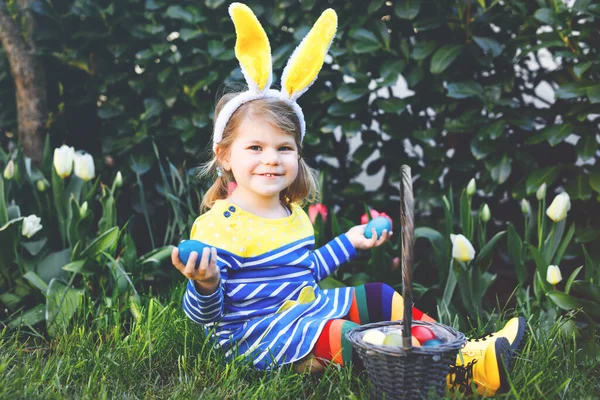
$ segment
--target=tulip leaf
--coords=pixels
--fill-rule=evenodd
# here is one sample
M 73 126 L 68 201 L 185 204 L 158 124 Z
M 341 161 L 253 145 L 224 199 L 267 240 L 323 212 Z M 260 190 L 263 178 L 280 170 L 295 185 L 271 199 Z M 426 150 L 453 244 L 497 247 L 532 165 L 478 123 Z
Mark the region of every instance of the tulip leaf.
M 67 248 L 60 251 L 51 253 L 45 256 L 37 266 L 37 273 L 42 280 L 49 283 L 52 279 L 59 278 L 65 278 L 68 276 L 67 272 L 62 270 L 63 266 L 69 263 L 72 253 L 71 249 Z
M 42 293 L 46 293 L 48 288 L 48 287 L 47 283 L 42 280 L 36 273 L 32 271 L 28 271 L 27 273 L 23 275 L 23 279 L 24 278 L 29 281 L 32 285 L 38 288 Z
M 23 313 L 22 315 L 16 318 L 11 321 L 7 325 L 9 329 L 17 329 L 22 326 L 32 326 L 44 320 L 45 316 L 45 307 L 43 304 L 39 304 Z
M 526 271 L 522 262 L 522 251 L 523 245 L 521 239 L 518 235 L 512 223 L 509 223 L 507 228 L 508 236 L 507 234 L 508 249 L 509 255 L 515 267 L 519 284 L 522 285 L 524 284 L 527 277 Z
M 49 335 L 54 337 L 66 331 L 69 322 L 81 304 L 82 296 L 82 291 L 68 286 L 63 282 L 55 278 L 50 281 L 46 296 L 46 316 L 47 330 Z
M 346 287 L 346 286 L 343 282 L 339 281 L 334 278 L 330 276 L 329 276 L 319 282 L 318 284 L 319 286 L 322 290 Z
M 496 234 L 480 251 L 476 259 L 476 264 L 478 265 L 482 264 L 486 264 L 490 256 L 492 251 L 500 240 L 506 235 L 507 231 L 501 231 Z
M 81 255 L 83 257 L 94 257 L 97 255 L 113 246 L 119 238 L 119 231 L 118 227 L 113 227 L 99 236 L 93 241 L 90 243 L 86 249 L 84 249 Z
M 566 283 L 565 288 L 565 293 L 568 294 L 569 294 L 571 287 L 574 281 L 578 274 L 583 268 L 583 266 L 580 266 L 573 271 L 570 276 Z
M 461 193 L 460 204 L 460 214 L 461 228 L 463 233 L 467 240 L 472 241 L 472 225 L 471 204 L 470 197 L 467 193 L 466 189 Z
M 47 242 L 47 237 L 45 237 L 39 240 L 26 242 L 23 243 L 23 247 L 33 256 L 35 256 L 40 253 L 40 252 L 44 247 Z
M 569 228 L 566 235 L 560 244 L 560 245 L 557 250 L 556 255 L 552 264 L 553 265 L 560 265 L 560 263 L 566 250 L 572 239 L 574 235 L 575 231 L 575 225 L 573 222 Z
M 587 299 L 600 303 L 600 286 L 587 281 L 579 280 L 572 283 L 572 288 L 575 293 L 584 297 Z
M 559 291 L 552 290 L 547 293 L 547 295 L 556 305 L 562 309 L 569 311 L 578 309 L 582 307 L 581 303 L 578 299 L 574 297 Z
M 552 260 L 555 254 L 562 239 L 563 234 L 566 223 L 566 218 L 554 224 L 554 225 L 544 242 L 544 255 L 546 260 Z
M 462 50 L 463 46 L 461 45 L 446 45 L 437 50 L 432 57 L 431 61 L 430 70 L 431 74 L 440 74 L 449 67 L 452 63 L 460 54 Z M 401 4 L 402 2 L 396 3 Z
M 8 217 L 7 206 L 6 202 L 4 184 L 4 180 L 3 176 L 0 176 L 0 226 L 4 226 L 8 221 Z

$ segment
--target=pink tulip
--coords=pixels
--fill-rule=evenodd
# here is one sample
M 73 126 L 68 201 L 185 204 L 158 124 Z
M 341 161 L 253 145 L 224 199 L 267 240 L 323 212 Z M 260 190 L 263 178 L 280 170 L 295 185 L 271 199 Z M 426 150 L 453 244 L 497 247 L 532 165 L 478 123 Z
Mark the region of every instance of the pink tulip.
M 391 223 L 393 222 L 391 218 L 384 212 L 379 212 L 373 209 L 370 209 L 371 219 L 378 217 L 385 217 L 389 219 Z M 368 223 L 370 221 L 369 220 L 366 213 L 361 216 L 361 217 L 360 221 L 363 225 Z
M 327 222 L 328 211 L 327 207 L 323 204 L 319 203 L 312 205 L 309 208 L 308 212 L 309 218 L 314 225 L 314 223 L 318 214 L 320 214 L 323 221 L 323 222 Z
M 237 183 L 235 182 L 229 182 L 228 185 L 228 195 L 232 195 L 231 194 L 237 187 Z

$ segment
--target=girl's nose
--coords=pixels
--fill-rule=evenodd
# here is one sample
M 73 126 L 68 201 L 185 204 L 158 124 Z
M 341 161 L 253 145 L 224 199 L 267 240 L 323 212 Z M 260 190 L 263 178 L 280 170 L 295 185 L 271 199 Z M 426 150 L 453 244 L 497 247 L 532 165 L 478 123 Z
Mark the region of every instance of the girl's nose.
M 268 165 L 279 165 L 281 161 L 280 160 L 280 155 L 278 151 L 274 149 L 268 149 L 263 152 L 263 163 L 267 164 Z

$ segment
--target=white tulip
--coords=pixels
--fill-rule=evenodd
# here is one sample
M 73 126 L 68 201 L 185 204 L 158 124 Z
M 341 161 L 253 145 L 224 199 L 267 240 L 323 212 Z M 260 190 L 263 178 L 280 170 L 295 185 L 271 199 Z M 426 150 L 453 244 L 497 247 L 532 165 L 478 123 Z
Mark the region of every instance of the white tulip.
M 556 196 L 551 204 L 548 208 L 546 212 L 547 216 L 555 222 L 558 222 L 566 218 L 567 214 L 571 207 L 569 195 L 565 191 Z
M 24 218 L 22 224 L 22 235 L 28 237 L 26 238 L 31 238 L 36 233 L 41 230 L 43 226 L 40 223 L 42 219 L 33 214 Z
M 555 285 L 562 281 L 562 275 L 559 267 L 555 265 L 551 265 L 549 266 L 548 266 L 546 278 L 547 282 L 551 284 L 551 285 Z
M 546 183 L 543 183 L 538 189 L 536 192 L 536 198 L 541 201 L 541 200 L 545 198 L 546 194 L 546 191 L 547 187 Z
M 74 162 L 74 172 L 76 176 L 87 182 L 95 177 L 95 168 L 93 158 L 90 154 L 77 152 L 79 153 L 75 153 Z
M 521 204 L 521 210 L 523 214 L 523 215 L 527 216 L 527 215 L 531 214 L 531 209 L 530 202 L 526 199 L 522 199 Z
M 64 179 L 71 175 L 73 167 L 74 151 L 73 147 L 70 147 L 66 145 L 62 145 L 60 148 L 56 148 L 54 151 L 53 165 L 58 175 L 63 179 Z
M 464 235 L 460 234 L 459 235 L 451 234 L 451 241 L 453 246 L 452 251 L 452 255 L 456 260 L 464 262 L 470 261 L 474 259 L 475 255 L 475 251 L 472 245 L 469 241 Z
M 486 204 L 484 204 L 484 205 L 481 212 L 481 217 L 482 221 L 487 222 L 491 219 L 491 212 L 488 205 Z
M 120 171 L 118 171 L 115 177 L 114 184 L 113 184 L 115 188 L 120 188 L 123 184 L 123 180 L 122 175 Z
M 466 190 L 468 195 L 472 196 L 475 193 L 476 189 L 476 182 L 474 178 L 472 178 L 468 184 Z
M 4 171 L 3 174 L 4 178 L 8 180 L 10 180 L 14 177 L 15 171 L 15 166 L 13 160 L 11 159 L 6 166 Z

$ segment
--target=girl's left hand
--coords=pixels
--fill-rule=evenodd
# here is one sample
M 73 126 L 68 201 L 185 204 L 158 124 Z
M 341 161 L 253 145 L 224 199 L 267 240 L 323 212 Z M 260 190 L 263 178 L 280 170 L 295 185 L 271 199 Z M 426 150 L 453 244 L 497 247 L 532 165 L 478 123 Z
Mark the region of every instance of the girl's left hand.
M 393 232 L 391 231 L 383 230 L 381 235 L 378 239 L 375 229 L 372 229 L 372 237 L 369 239 L 364 236 L 366 224 L 353 226 L 346 234 L 346 235 L 356 250 L 365 250 L 380 246 L 388 240 L 392 236 Z

